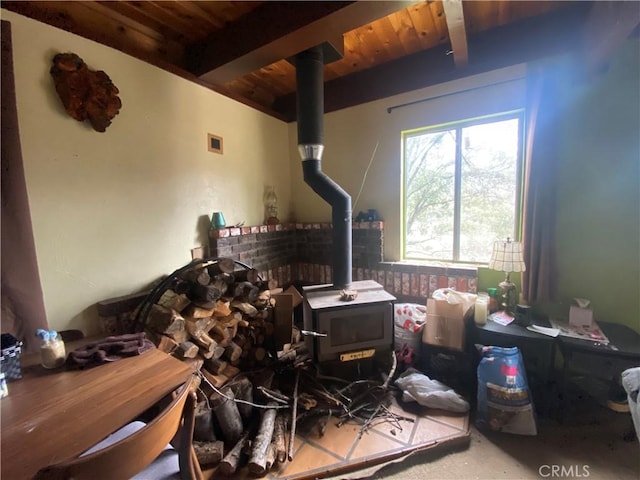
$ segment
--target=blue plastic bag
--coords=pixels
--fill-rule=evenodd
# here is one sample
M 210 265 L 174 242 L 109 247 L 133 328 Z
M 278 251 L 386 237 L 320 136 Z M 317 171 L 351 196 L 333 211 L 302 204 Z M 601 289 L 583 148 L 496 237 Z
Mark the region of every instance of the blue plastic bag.
M 476 424 L 478 428 L 488 428 L 492 430 L 523 435 L 537 435 L 537 429 L 535 411 L 529 389 L 521 353 L 517 347 L 507 348 L 491 346 L 482 346 L 480 350 L 482 357 L 477 370 L 478 383 Z

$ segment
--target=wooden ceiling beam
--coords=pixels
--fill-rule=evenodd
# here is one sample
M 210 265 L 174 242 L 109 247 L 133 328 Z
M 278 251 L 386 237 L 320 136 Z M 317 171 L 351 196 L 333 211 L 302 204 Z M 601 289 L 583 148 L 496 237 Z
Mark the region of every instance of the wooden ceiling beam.
M 443 5 L 448 32 L 455 63 L 458 68 L 462 68 L 466 66 L 468 62 L 468 50 L 466 30 L 464 17 L 462 0 L 443 0 Z
M 407 6 L 413 2 L 401 1 L 391 1 L 375 2 L 366 1 L 346 2 L 266 2 L 237 21 L 202 41 L 187 47 L 186 62 L 189 71 L 208 83 L 222 84 L 264 67 L 343 34 Z
M 586 22 L 584 34 L 585 42 L 585 61 L 588 75 L 594 74 L 606 68 L 612 56 L 620 46 L 632 33 L 640 23 L 640 7 L 636 1 L 600 1 L 594 2 Z
M 576 2 L 560 10 L 537 18 L 517 22 L 469 37 L 469 64 L 464 68 L 457 68 L 453 59 L 442 46 L 427 50 L 325 83 L 325 112 L 333 111 L 481 73 L 558 54 L 573 49 L 579 49 L 588 4 Z M 293 93 L 277 98 L 273 108 L 289 121 L 296 120 L 296 97 Z

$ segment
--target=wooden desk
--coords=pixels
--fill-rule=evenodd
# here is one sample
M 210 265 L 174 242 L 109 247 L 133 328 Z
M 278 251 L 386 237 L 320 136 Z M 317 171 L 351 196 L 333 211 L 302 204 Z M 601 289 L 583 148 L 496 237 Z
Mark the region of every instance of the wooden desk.
M 605 345 L 598 342 L 562 336 L 558 336 L 560 349 L 564 359 L 561 388 L 562 400 L 560 418 L 570 413 L 571 401 L 569 387 L 571 370 L 577 367 L 593 379 L 601 379 L 612 387 L 618 384 L 621 372 L 628 368 L 640 365 L 640 334 L 624 325 L 598 321 L 598 325 L 607 337 L 610 343 Z
M 123 359 L 86 370 L 47 370 L 36 364 L 23 369 L 23 379 L 9 383 L 9 396 L 0 400 L 2 426 L 0 447 L 1 457 L 0 476 L 4 479 L 30 479 L 41 468 L 80 454 L 135 418 L 187 380 L 192 371 L 188 365 L 154 348 L 141 355 Z

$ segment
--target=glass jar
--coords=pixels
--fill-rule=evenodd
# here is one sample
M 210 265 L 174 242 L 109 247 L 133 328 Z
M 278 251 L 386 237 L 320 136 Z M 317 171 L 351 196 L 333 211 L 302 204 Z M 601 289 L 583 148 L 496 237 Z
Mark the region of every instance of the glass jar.
M 478 325 L 485 325 L 487 321 L 489 304 L 489 297 L 488 293 L 484 292 L 479 292 L 476 298 L 474 310 L 474 322 Z
M 66 354 L 65 345 L 58 333 L 52 330 L 41 337 L 40 353 L 41 355 L 41 363 L 44 368 L 51 369 L 61 367 L 65 362 Z

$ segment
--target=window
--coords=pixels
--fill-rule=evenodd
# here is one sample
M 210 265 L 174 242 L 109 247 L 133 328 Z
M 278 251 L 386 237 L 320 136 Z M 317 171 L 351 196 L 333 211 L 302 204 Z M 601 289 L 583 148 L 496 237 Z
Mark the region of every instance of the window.
M 403 259 L 408 260 L 431 260 L 466 263 L 487 263 L 490 258 L 493 241 L 509 237 L 518 239 L 521 201 L 523 111 L 519 111 L 473 119 L 455 123 L 402 132 L 403 162 L 403 227 Z

